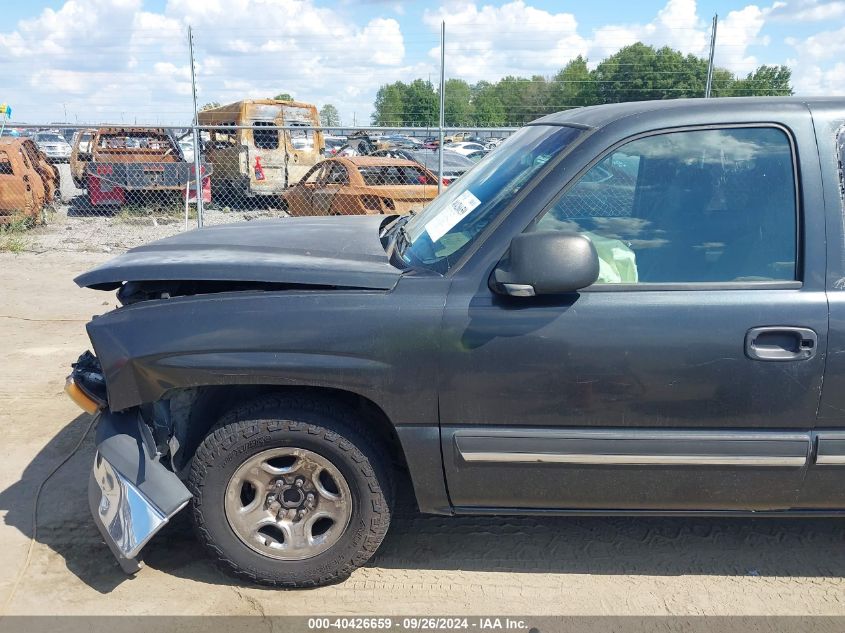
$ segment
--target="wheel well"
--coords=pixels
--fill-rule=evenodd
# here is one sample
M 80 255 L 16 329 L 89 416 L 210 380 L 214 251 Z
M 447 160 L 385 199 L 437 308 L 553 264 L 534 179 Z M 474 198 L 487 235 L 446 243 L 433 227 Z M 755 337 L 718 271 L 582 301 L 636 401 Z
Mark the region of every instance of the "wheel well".
M 394 426 L 382 409 L 373 401 L 359 394 L 337 389 L 318 387 L 292 387 L 245 385 L 234 385 L 197 388 L 171 394 L 171 412 L 176 432 L 182 446 L 173 462 L 174 470 L 182 476 L 189 470 L 194 453 L 209 431 L 223 414 L 246 401 L 273 394 L 295 394 L 312 398 L 329 399 L 349 407 L 364 421 L 377 437 L 385 442 L 385 448 L 393 462 L 394 469 L 400 471 L 401 476 L 396 477 L 397 485 L 410 487 L 406 458 Z M 410 490 L 411 498 L 415 498 Z

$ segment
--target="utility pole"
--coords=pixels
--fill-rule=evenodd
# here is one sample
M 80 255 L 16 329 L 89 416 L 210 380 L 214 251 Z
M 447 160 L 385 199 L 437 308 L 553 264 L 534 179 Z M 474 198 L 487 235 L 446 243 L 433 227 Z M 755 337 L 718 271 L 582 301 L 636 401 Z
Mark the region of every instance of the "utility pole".
M 714 68 L 714 59 L 716 38 L 718 18 L 718 14 L 714 14 L 712 24 L 709 59 L 706 83 L 705 92 L 705 98 L 710 98 L 711 96 L 712 83 Z
M 440 53 L 441 51 L 440 70 L 440 88 L 439 119 L 438 169 L 438 194 L 442 193 L 443 183 L 444 162 L 443 157 L 444 131 L 445 115 L 445 19 L 441 23 Z
M 195 67 L 193 45 L 192 27 L 188 25 L 188 32 L 190 63 L 194 114 L 193 127 L 194 161 L 194 177 L 196 189 L 196 198 L 198 221 L 197 225 L 200 229 L 203 225 L 203 211 L 202 184 L 203 176 L 200 171 L 200 133 L 198 127 L 198 115 L 197 94 L 195 74 Z M 190 179 L 189 177 L 188 189 L 190 189 Z

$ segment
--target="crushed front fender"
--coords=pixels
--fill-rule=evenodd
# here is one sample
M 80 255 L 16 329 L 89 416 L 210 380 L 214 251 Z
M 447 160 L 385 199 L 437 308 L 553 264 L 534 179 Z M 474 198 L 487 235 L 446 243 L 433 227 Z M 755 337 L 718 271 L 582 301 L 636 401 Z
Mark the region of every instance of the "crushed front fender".
M 152 438 L 137 409 L 131 409 L 126 412 L 117 413 L 103 412 L 98 422 L 96 439 L 97 449 L 89 483 L 89 505 L 95 522 L 107 544 L 125 572 L 134 573 L 140 569 L 141 563 L 138 557 L 142 549 L 159 530 L 177 513 L 186 506 L 191 497 L 190 492 L 178 477 L 155 458 Z

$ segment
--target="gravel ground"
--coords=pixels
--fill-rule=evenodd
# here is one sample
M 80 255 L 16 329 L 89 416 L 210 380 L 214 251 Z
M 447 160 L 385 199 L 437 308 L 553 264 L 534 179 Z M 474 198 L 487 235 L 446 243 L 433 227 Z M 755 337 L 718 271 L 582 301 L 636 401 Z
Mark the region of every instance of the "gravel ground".
M 67 164 L 59 164 L 61 183 L 61 199 L 55 206 L 55 211 L 48 213 L 46 225 L 37 227 L 28 232 L 24 238 L 24 250 L 43 253 L 58 251 L 85 252 L 117 252 L 187 230 L 184 215 L 179 208 L 151 205 L 143 209 L 117 210 L 106 207 L 92 207 L 88 202 L 85 192 L 75 187 Z M 262 208 L 259 203 L 244 201 L 237 207 L 222 206 L 216 202 L 208 206 L 204 214 L 204 224 L 208 226 L 243 221 L 270 219 L 285 216 L 284 212 L 278 209 Z M 187 224 L 188 229 L 196 228 L 196 212 L 192 205 L 190 218 Z
M 45 486 L 39 506 L 37 538 L 26 568 L 35 490 L 50 470 L 72 449 L 91 420 L 65 398 L 61 389 L 70 364 L 87 345 L 84 322 L 114 305 L 113 295 L 75 288 L 71 278 L 111 256 L 100 250 L 107 245 L 93 227 L 89 242 L 79 232 L 76 218 L 66 218 L 72 230 L 47 228 L 58 246 L 19 254 L 1 253 L 3 306 L 0 310 L 0 420 L 4 460 L 0 460 L 0 614 L 40 614 L 431 614 L 752 615 L 845 614 L 845 523 L 839 520 L 562 518 L 449 518 L 418 515 L 406 499 L 386 540 L 371 563 L 340 584 L 315 590 L 275 591 L 246 585 L 217 571 L 196 543 L 184 517 L 178 517 L 146 550 L 147 566 L 133 579 L 122 574 L 89 518 L 85 490 L 94 448 L 90 438 Z M 127 233 L 126 239 L 147 239 L 173 230 L 172 224 Z

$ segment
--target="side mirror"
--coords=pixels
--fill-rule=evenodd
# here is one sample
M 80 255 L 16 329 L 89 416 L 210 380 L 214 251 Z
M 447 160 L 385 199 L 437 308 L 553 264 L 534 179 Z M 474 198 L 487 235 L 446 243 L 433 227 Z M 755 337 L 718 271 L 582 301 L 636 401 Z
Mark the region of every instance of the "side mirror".
M 491 289 L 500 294 L 514 296 L 552 295 L 570 293 L 589 286 L 597 280 L 599 273 L 599 259 L 595 248 L 591 241 L 583 235 L 558 231 L 539 231 L 520 234 L 512 240 L 509 259 L 501 261 L 491 277 Z

